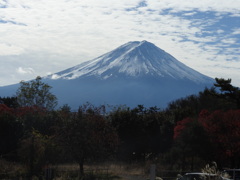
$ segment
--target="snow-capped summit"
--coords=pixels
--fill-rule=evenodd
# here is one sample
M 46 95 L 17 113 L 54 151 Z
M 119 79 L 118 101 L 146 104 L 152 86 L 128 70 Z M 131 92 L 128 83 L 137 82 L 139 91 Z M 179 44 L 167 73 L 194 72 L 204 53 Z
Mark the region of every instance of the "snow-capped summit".
M 129 42 L 119 47 L 114 50 L 92 60 L 85 62 L 73 67 L 48 76 L 42 79 L 52 87 L 52 91 L 57 97 L 59 102 L 59 106 L 66 104 L 70 105 L 73 109 L 77 109 L 82 104 L 86 102 L 90 102 L 96 105 L 108 104 L 111 105 L 126 105 L 130 107 L 135 107 L 140 104 L 146 107 L 154 106 L 165 107 L 169 102 L 188 95 L 195 94 L 207 87 L 209 87 L 213 85 L 214 80 L 188 67 L 169 54 L 147 41 L 132 41 L 134 42 Z M 11 96 L 10 92 L 16 92 L 17 86 L 0 87 L 1 96 Z
M 73 79 L 93 76 L 99 79 L 105 79 L 121 77 L 133 77 L 153 76 L 161 78 L 168 78 L 170 77 L 176 79 L 188 79 L 197 82 L 203 82 L 210 79 L 209 78 L 188 67 L 174 58 L 174 57 L 164 51 L 153 44 L 149 42 L 145 41 L 132 41 L 134 42 L 129 42 L 119 47 L 114 50 L 92 60 L 85 62 L 73 67 L 55 74 L 51 75 L 50 78 L 55 79 Z

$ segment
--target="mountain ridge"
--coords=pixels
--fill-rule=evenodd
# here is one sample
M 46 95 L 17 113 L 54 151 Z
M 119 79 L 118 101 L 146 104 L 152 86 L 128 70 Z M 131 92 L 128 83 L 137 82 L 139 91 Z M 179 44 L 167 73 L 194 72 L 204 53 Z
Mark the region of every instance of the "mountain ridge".
M 163 50 L 151 43 L 146 41 L 131 41 L 119 47 L 92 60 L 81 63 L 75 66 L 53 74 L 43 77 L 43 81 L 53 87 L 51 92 L 57 96 L 60 106 L 67 104 L 74 109 L 77 109 L 79 105 L 88 102 L 98 105 L 106 104 L 116 106 L 121 105 L 125 105 L 129 107 L 135 107 L 140 104 L 149 107 L 157 106 L 161 108 L 166 107 L 168 103 L 179 98 L 185 97 L 189 95 L 196 94 L 205 88 L 213 85 L 214 81 L 213 79 L 200 73 L 185 65 Z M 11 96 L 10 89 L 12 93 L 15 87 L 17 91 L 17 85 L 0 88 L 0 92 L 6 96 Z
M 125 44 L 107 53 L 92 60 L 85 62 L 73 67 L 63 71 L 61 71 L 50 76 L 47 78 L 57 79 L 61 78 L 66 79 L 73 79 L 78 78 L 84 76 L 94 76 L 100 79 L 107 79 L 116 74 L 121 75 L 125 74 L 127 76 L 133 77 L 146 76 L 144 75 L 153 76 L 164 77 L 171 76 L 172 78 L 179 79 L 180 77 L 198 81 L 204 81 L 209 78 L 192 69 L 177 60 L 172 56 L 163 50 L 157 47 L 153 44 L 149 42 L 145 41 L 133 41 Z

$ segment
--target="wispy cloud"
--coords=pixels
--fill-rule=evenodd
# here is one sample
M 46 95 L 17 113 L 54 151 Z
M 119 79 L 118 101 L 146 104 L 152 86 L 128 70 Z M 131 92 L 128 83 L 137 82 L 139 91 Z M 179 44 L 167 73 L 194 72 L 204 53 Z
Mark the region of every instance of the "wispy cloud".
M 17 68 L 17 73 L 22 74 L 34 74 L 34 69 L 29 67 L 26 68 L 20 67 Z
M 13 75 L 18 67 L 22 67 L 23 72 L 27 70 L 23 68 L 26 64 L 34 69 L 34 73 L 25 73 L 21 78 L 25 78 L 30 79 L 37 74 L 43 76 L 50 72 L 56 72 L 82 62 L 96 57 L 111 50 L 124 43 L 135 40 L 148 40 L 171 54 L 184 63 L 205 74 L 214 77 L 220 76 L 224 69 L 225 64 L 228 67 L 227 78 L 237 79 L 240 86 L 240 78 L 235 76 L 236 68 L 240 70 L 239 59 L 240 31 L 239 27 L 240 12 L 238 7 L 240 7 L 240 0 L 231 0 L 227 1 L 219 0 L 204 0 L 200 1 L 186 0 L 163 0 L 159 1 L 153 0 L 118 0 L 114 1 L 104 0 L 89 0 L 85 1 L 73 0 L 70 1 L 66 0 L 47 0 L 49 1 L 41 0 L 35 1 L 23 0 L 19 1 L 13 0 L 0 0 L 0 66 L 7 66 Z M 12 78 L 8 77 L 7 82 L 16 82 L 17 75 Z M 3 80 L 0 79 L 0 85 L 4 85 Z M 0 73 L 10 73 L 4 70 Z M 10 69 L 10 65 L 14 67 Z

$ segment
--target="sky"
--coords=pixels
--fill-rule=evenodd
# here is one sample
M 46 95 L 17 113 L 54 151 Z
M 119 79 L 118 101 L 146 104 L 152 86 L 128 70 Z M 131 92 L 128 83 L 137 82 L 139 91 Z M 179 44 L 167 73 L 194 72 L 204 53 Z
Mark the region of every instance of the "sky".
M 213 78 L 217 77 L 219 78 L 232 79 L 232 85 L 240 87 L 240 0 L 128 0 L 0 0 L 0 86 L 18 83 L 22 80 L 27 80 L 34 79 L 38 76 L 45 76 L 66 69 L 97 57 L 110 51 L 130 41 L 139 41 L 146 40 L 154 44 L 172 55 L 178 60 L 201 73 Z

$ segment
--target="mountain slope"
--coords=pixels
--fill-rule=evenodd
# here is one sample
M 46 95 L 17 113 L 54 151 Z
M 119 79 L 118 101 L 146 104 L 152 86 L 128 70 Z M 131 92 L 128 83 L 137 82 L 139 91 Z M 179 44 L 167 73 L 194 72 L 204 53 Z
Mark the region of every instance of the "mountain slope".
M 42 79 L 47 83 L 53 87 L 53 93 L 59 98 L 59 105 L 68 104 L 74 109 L 78 109 L 78 106 L 88 101 L 96 105 L 108 104 L 113 105 L 126 105 L 132 107 L 134 107 L 141 104 L 147 107 L 154 106 L 165 107 L 169 102 L 185 96 L 197 93 L 205 88 L 213 85 L 214 80 L 188 67 L 174 58 L 174 57 L 157 47 L 153 44 L 146 41 L 135 41 L 133 42 L 129 42 L 119 47 L 114 50 L 92 60 L 85 62 L 73 67 L 48 76 Z M 0 92 L 7 92 L 7 87 L 4 88 L 0 88 Z
M 170 77 L 174 79 L 188 79 L 196 82 L 197 83 L 203 83 L 211 79 L 188 67 L 174 58 L 174 57 L 157 47 L 153 44 L 146 41 L 139 42 L 137 41 L 133 41 L 125 44 L 116 49 L 97 58 L 87 62 L 81 64 L 58 73 L 51 76 L 51 78 L 56 79 L 62 78 L 65 79 L 73 79 L 85 77 L 94 76 L 100 79 L 118 78 L 122 76 L 135 78 L 140 77 L 152 76 L 162 78 Z
M 60 97 L 66 97 L 64 101 L 75 107 L 80 104 L 89 101 L 95 104 L 105 104 L 116 105 L 125 104 L 132 107 L 142 104 L 146 106 L 156 106 L 165 107 L 169 102 L 178 98 L 197 93 L 207 87 L 212 86 L 214 80 L 188 67 L 174 58 L 174 57 L 157 47 L 153 44 L 146 41 L 135 41 L 133 42 L 129 42 L 119 47 L 114 50 L 94 59 L 65 70 L 47 77 L 48 82 L 55 87 L 55 93 Z

